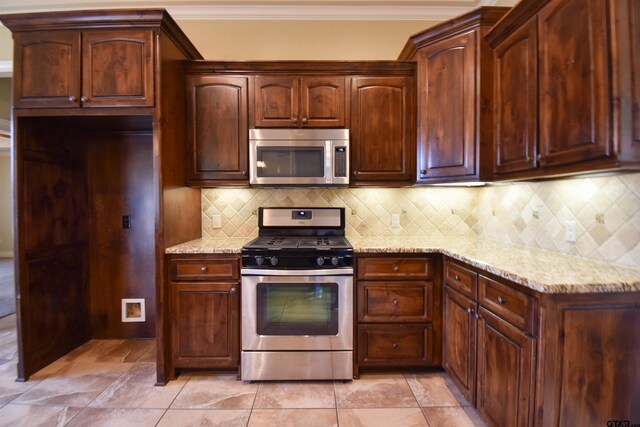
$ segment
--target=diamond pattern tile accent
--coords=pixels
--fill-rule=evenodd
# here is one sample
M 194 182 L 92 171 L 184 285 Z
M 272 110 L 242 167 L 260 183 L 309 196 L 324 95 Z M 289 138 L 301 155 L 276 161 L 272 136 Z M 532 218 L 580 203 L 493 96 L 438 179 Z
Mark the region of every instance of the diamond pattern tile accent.
M 257 211 L 259 207 L 346 207 L 347 236 L 360 237 L 478 237 L 553 250 L 565 253 L 622 264 L 640 269 L 640 172 L 621 175 L 536 182 L 499 184 L 478 188 L 346 188 L 202 189 L 202 237 L 242 237 L 251 238 L 257 236 Z M 577 243 L 569 243 L 564 240 L 564 226 L 566 221 L 576 221 Z M 222 227 L 218 229 L 211 228 L 212 215 L 221 215 Z M 391 228 L 391 214 L 400 214 L 400 228 Z

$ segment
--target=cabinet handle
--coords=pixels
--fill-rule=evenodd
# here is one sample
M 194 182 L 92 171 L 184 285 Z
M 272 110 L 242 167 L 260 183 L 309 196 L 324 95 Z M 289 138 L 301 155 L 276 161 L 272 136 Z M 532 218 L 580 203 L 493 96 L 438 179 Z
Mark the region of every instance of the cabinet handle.
M 503 297 L 499 296 L 497 297 L 497 301 L 499 304 L 503 304 L 505 303 L 505 299 Z
M 84 103 L 88 101 L 88 98 L 86 96 L 82 96 L 80 99 L 82 103 L 83 102 Z
M 74 102 L 78 101 L 76 100 L 78 99 L 74 96 L 69 96 L 69 101 Z
M 208 267 L 206 266 L 202 266 L 200 270 L 202 271 L 200 272 L 206 273 L 208 271 Z
M 425 175 L 427 174 L 427 170 L 425 169 L 421 169 L 420 172 L 421 175 Z
M 305 117 L 303 118 L 302 119 L 302 123 L 306 124 L 308 121 L 309 120 Z
M 290 120 L 294 123 L 297 123 L 298 122 L 298 118 L 297 117 L 294 117 Z
M 232 287 L 229 292 L 232 293 L 236 293 L 237 289 L 236 287 Z
M 537 160 L 540 161 L 544 159 L 544 156 L 542 154 L 538 154 L 536 157 Z
M 455 275 L 454 278 L 456 281 L 460 281 L 460 277 L 459 275 Z
M 467 309 L 467 313 L 471 314 L 471 316 L 474 312 L 473 308 L 472 307 L 468 307 Z
M 533 159 L 527 154 L 525 158 L 526 162 L 530 163 L 530 161 L 531 163 Z
M 245 176 L 246 175 L 246 171 L 242 170 L 244 171 L 241 171 L 241 175 Z
M 475 317 L 477 320 L 481 320 L 482 318 L 482 317 L 478 312 L 477 314 L 476 312 Z
M 399 270 L 399 266 L 393 266 L 393 270 L 394 272 L 398 272 Z
M 396 350 L 400 347 L 399 346 L 396 342 L 393 342 L 392 345 L 393 349 L 397 349 Z
M 394 305 L 398 305 L 398 303 L 399 303 L 397 299 L 393 299 L 393 303 Z

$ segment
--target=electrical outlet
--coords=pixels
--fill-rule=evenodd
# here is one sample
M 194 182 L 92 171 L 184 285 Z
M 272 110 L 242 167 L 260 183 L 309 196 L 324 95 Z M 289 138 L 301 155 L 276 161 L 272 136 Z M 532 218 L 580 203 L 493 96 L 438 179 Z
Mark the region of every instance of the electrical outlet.
M 394 213 L 396 214 L 391 214 L 391 227 L 394 228 L 399 228 L 400 226 L 400 214 Z
M 221 228 L 221 216 L 219 215 L 212 215 L 212 228 L 216 228 L 217 229 Z
M 566 242 L 575 243 L 576 241 L 576 222 L 574 221 L 566 221 L 565 224 L 565 238 Z
M 605 222 L 605 217 L 604 213 L 596 213 L 595 218 L 596 222 L 600 224 L 604 224 Z

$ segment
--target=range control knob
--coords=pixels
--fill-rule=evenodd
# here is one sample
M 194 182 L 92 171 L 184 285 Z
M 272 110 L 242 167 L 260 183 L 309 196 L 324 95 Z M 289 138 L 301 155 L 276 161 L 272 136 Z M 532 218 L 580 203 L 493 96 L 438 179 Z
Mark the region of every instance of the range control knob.
M 263 265 L 265 260 L 264 257 L 260 256 L 256 256 L 255 259 L 255 261 L 258 266 L 262 266 Z
M 276 266 L 278 263 L 278 258 L 276 256 L 272 256 L 270 259 L 270 263 L 272 266 Z
M 339 262 L 339 258 L 337 256 L 333 256 L 332 258 L 331 256 L 331 263 L 333 266 L 337 266 Z
M 316 262 L 319 267 L 320 266 L 324 265 L 325 261 L 324 257 L 320 256 L 316 259 Z

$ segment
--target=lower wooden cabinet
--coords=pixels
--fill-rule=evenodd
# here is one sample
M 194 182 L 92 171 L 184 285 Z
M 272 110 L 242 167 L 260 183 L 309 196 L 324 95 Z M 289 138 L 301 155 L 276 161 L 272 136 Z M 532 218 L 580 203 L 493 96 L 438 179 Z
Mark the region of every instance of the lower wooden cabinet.
M 359 364 L 374 367 L 428 365 L 432 364 L 434 359 L 433 324 L 408 325 L 404 324 L 392 325 L 386 324 L 384 325 L 358 325 L 358 332 L 357 351 Z

